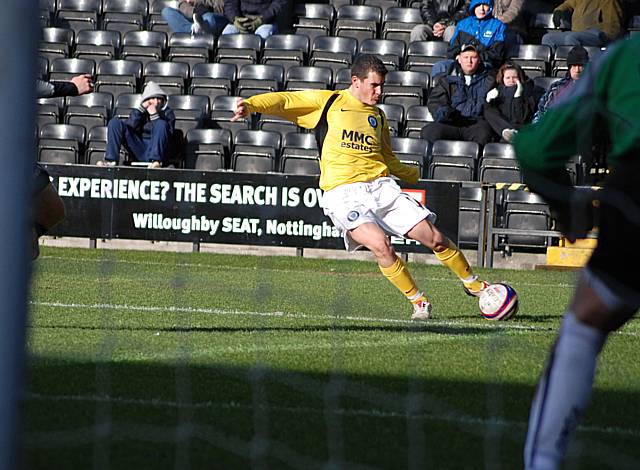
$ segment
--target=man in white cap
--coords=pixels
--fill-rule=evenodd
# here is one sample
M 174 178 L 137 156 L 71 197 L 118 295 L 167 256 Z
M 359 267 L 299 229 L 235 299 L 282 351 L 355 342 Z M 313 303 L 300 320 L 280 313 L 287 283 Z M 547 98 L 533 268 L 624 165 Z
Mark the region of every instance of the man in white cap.
M 175 114 L 167 105 L 168 96 L 155 82 L 149 81 L 143 92 L 140 105 L 131 111 L 128 119 L 112 119 L 108 125 L 107 145 L 105 159 L 98 162 L 98 166 L 112 166 L 118 164 L 120 148 L 123 144 L 127 150 L 137 161 L 148 162 L 150 167 L 159 169 L 166 157 L 171 137 L 175 128 Z

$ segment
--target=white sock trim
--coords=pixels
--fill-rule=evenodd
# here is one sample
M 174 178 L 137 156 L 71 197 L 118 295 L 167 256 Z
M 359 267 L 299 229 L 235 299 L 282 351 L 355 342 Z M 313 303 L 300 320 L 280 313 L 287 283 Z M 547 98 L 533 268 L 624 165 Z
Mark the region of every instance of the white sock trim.
M 461 281 L 466 284 L 468 284 L 477 280 L 478 278 L 478 276 L 477 275 L 473 275 L 466 278 L 461 278 Z
M 420 291 L 419 291 L 413 296 L 407 298 L 412 302 L 412 303 L 417 301 L 418 300 L 422 297 L 424 297 L 424 294 Z

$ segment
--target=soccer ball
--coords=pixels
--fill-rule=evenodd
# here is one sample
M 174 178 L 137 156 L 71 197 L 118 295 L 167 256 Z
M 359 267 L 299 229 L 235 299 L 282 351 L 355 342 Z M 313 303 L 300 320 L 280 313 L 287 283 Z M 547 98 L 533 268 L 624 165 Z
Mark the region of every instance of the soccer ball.
M 488 320 L 507 320 L 517 313 L 519 303 L 517 294 L 511 286 L 505 283 L 495 283 L 484 289 L 479 298 L 479 308 L 483 317 Z

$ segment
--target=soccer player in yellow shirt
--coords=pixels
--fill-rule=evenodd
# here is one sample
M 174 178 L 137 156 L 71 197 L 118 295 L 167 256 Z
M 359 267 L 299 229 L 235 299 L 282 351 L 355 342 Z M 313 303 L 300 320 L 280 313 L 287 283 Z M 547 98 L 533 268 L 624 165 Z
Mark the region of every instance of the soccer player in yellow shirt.
M 354 61 L 351 71 L 351 85 L 347 90 L 335 91 L 328 90 L 266 93 L 246 99 L 238 98 L 234 121 L 253 112 L 278 116 L 289 120 L 302 127 L 316 130 L 321 158 L 320 188 L 324 191 L 322 205 L 324 211 L 343 234 L 347 250 L 354 251 L 363 245 L 373 253 L 383 274 L 413 305 L 412 320 L 428 320 L 432 307 L 424 293 L 420 291 L 403 261 L 398 257 L 390 243 L 388 234 L 414 239 L 435 252 L 436 257 L 459 277 L 467 294 L 478 296 L 488 284 L 475 276 L 462 252 L 434 224 L 436 215 L 400 190 L 392 175 L 414 184 L 419 180 L 418 168 L 402 164 L 392 151 L 388 122 L 383 112 L 376 106 L 381 96 L 387 69 L 375 55 L 361 54 Z

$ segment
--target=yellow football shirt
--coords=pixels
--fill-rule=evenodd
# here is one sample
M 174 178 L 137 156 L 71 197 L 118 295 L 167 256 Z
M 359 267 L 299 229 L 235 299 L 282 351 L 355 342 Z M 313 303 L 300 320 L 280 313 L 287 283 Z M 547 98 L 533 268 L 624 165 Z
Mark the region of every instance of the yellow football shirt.
M 365 104 L 358 100 L 347 90 L 336 91 L 324 90 L 312 91 L 280 92 L 257 95 L 245 100 L 248 111 L 278 116 L 291 121 L 304 128 L 312 129 L 316 127 L 325 105 L 332 94 L 338 95 L 327 114 L 328 130 L 324 141 L 320 164 L 320 188 L 326 191 L 346 183 L 367 182 L 391 174 L 412 183 L 418 182 L 419 174 L 418 168 L 401 163 L 392 151 L 387 119 L 378 107 Z

